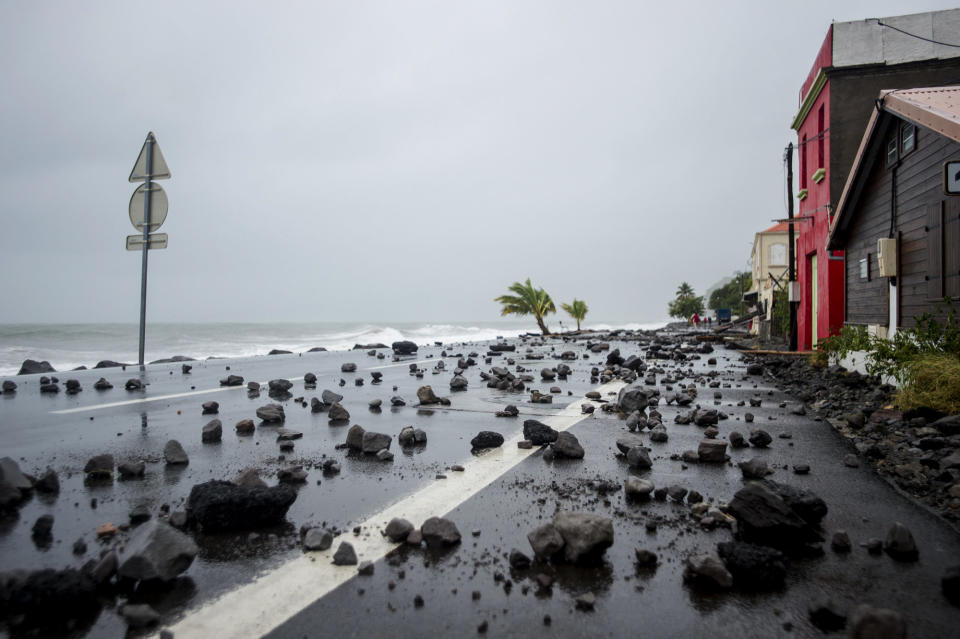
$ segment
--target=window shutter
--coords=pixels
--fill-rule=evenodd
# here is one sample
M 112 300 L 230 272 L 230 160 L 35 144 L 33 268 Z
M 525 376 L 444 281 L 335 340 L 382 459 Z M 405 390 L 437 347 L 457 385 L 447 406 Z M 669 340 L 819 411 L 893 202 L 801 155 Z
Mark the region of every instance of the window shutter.
M 933 300 L 944 297 L 942 271 L 942 213 L 941 202 L 927 206 L 927 298 Z

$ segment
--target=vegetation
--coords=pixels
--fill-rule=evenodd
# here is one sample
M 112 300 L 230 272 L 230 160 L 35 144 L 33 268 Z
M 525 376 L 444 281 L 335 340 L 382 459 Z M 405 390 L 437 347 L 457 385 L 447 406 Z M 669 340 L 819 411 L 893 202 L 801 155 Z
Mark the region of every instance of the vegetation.
M 739 315 L 744 315 L 743 293 L 747 292 L 752 286 L 752 277 L 750 273 L 746 272 L 738 272 L 733 274 L 733 279 L 725 285 L 713 291 L 709 298 L 708 307 L 713 310 L 724 308 L 729 308 Z
M 682 282 L 677 290 L 675 299 L 668 304 L 668 311 L 671 317 L 687 319 L 695 313 L 702 314 L 704 311 L 704 302 L 702 296 L 696 296 L 693 288 L 686 282 Z
M 507 288 L 515 295 L 501 295 L 494 300 L 502 305 L 501 315 L 504 316 L 512 314 L 520 316 L 533 315 L 543 335 L 549 335 L 550 331 L 544 322 L 544 318 L 547 314 L 556 312 L 555 304 L 548 293 L 541 288 L 536 288 L 531 284 L 530 277 L 523 283 L 515 282 Z
M 577 331 L 580 331 L 581 322 L 585 317 L 589 310 L 586 303 L 584 301 L 574 298 L 571 303 L 562 303 L 561 308 L 577 321 Z
M 945 303 L 942 323 L 934 315 L 927 313 L 916 318 L 914 327 L 899 330 L 892 339 L 883 339 L 869 334 L 864 327 L 845 326 L 838 335 L 827 338 L 818 343 L 814 363 L 820 365 L 836 362 L 855 352 L 865 352 L 865 367 L 868 374 L 894 378 L 901 388 L 896 402 L 903 409 L 923 406 L 947 413 L 960 413 L 960 322 L 948 298 Z
M 774 291 L 772 305 L 772 326 L 774 334 L 783 335 L 789 335 L 790 327 L 790 312 L 789 307 L 788 294 L 786 289 L 781 288 Z
M 897 404 L 901 409 L 906 410 L 929 407 L 948 414 L 960 414 L 960 359 L 953 355 L 942 353 L 921 355 L 909 363 L 903 375 L 905 383 L 897 397 Z

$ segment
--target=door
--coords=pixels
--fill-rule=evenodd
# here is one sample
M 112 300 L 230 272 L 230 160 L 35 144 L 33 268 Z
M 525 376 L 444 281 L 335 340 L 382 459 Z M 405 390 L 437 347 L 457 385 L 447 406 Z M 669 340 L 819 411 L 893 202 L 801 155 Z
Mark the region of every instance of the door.
M 817 254 L 811 255 L 811 316 L 810 320 L 811 330 L 811 346 L 815 349 L 818 339 L 818 329 L 817 325 L 818 313 L 818 273 Z

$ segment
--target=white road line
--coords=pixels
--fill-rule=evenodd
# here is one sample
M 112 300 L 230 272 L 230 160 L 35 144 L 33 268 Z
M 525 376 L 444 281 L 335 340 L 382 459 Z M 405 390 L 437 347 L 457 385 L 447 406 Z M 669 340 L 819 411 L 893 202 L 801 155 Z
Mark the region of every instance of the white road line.
M 186 638 L 233 637 L 242 638 L 265 635 L 357 574 L 355 566 L 335 566 L 330 562 L 338 542 L 330 550 L 305 554 L 195 610 L 170 629 L 178 639 Z M 365 532 L 361 537 L 344 536 L 354 547 L 360 560 L 376 561 L 398 546 L 379 533 L 393 517 L 403 517 L 416 525 L 431 517 L 448 513 L 503 475 L 535 451 L 516 448 L 523 435 L 519 434 L 503 442 L 502 446 L 464 464 L 465 472 L 450 472 L 446 480 L 439 480 L 373 515 L 361 524 Z M 580 399 L 545 421 L 556 430 L 565 431 L 586 417 L 581 412 L 581 405 L 590 400 Z M 615 380 L 595 390 L 617 390 L 625 384 Z
M 179 398 L 233 390 L 246 389 L 245 385 L 239 386 L 225 386 L 211 389 L 156 396 L 103 404 L 51 411 L 50 414 L 70 414 L 88 411 L 92 411 L 121 406 L 133 405 Z M 298 378 L 291 378 L 287 381 L 294 382 L 304 379 L 300 377 Z M 268 382 L 263 382 L 260 386 L 265 386 Z

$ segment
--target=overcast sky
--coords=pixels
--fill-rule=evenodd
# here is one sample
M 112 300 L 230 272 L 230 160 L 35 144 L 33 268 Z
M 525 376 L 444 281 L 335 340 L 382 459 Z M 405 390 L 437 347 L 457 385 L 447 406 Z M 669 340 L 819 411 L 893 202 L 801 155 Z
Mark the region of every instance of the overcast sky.
M 169 198 L 169 248 L 150 253 L 148 318 L 153 321 L 417 321 L 490 320 L 499 316 L 493 298 L 527 276 L 559 301 L 585 299 L 594 321 L 645 322 L 665 319 L 667 302 L 682 279 L 701 292 L 726 274 L 746 269 L 754 233 L 785 215 L 782 155 L 802 83 L 832 20 L 851 20 L 948 8 L 949 2 L 826 1 L 782 2 L 340 2 L 43 2 L 8 0 L 0 9 L 0 322 L 137 322 L 139 313 L 140 253 L 124 251 L 125 236 L 134 233 L 126 209 L 135 186 L 126 180 L 148 131 L 155 131 L 173 177 L 161 183 Z

